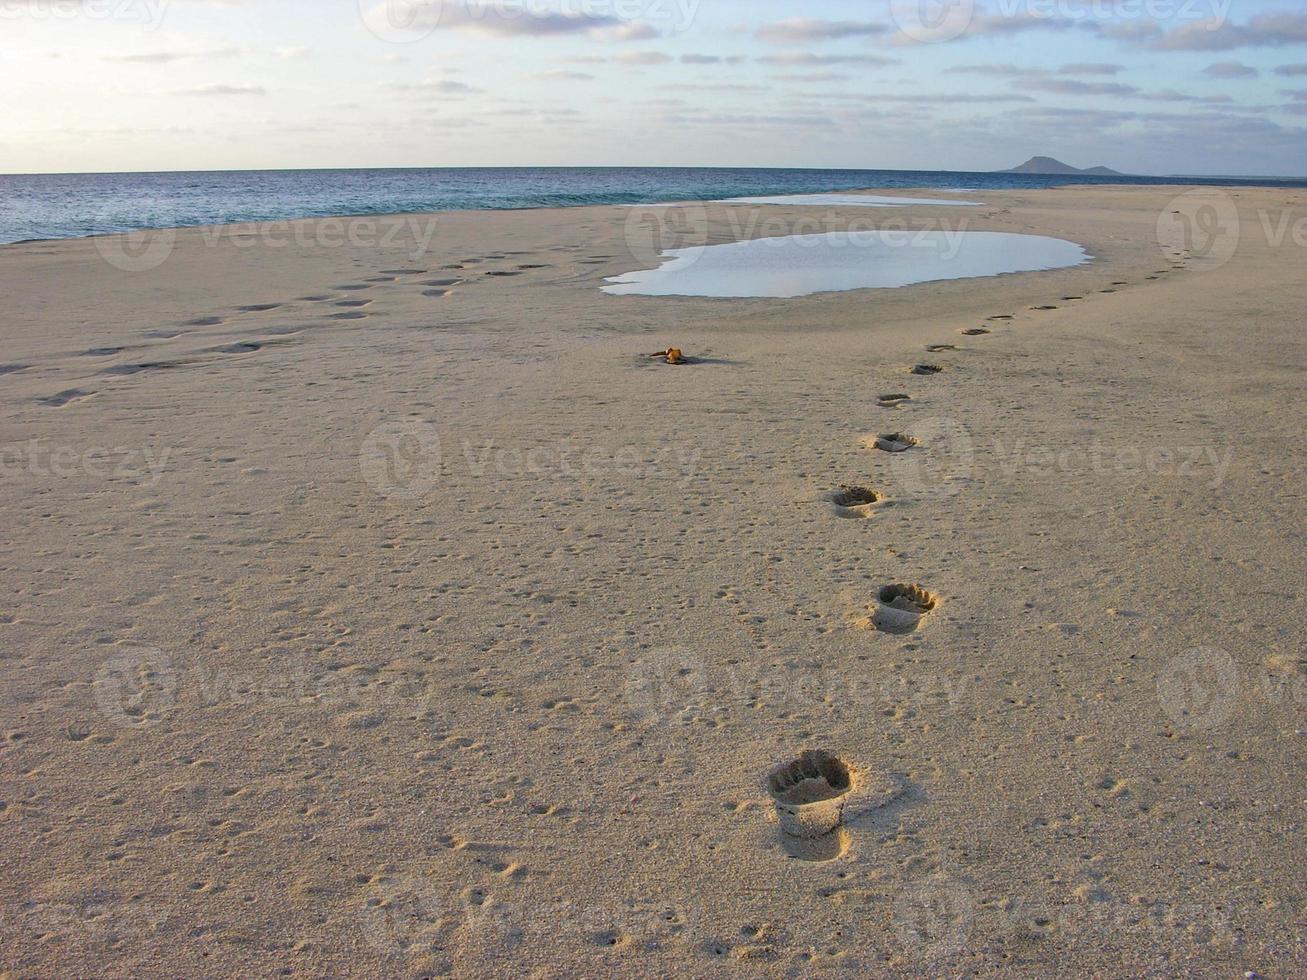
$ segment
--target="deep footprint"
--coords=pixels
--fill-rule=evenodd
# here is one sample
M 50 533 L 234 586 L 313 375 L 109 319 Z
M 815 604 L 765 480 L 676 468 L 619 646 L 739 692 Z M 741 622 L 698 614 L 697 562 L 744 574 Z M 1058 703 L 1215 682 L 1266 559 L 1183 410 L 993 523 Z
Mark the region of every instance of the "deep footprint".
M 240 312 L 265 312 L 275 310 L 280 308 L 282 304 L 255 304 L 251 305 L 242 306 L 235 308 Z
M 883 496 L 878 492 L 862 487 L 845 485 L 826 495 L 826 499 L 832 506 L 837 516 L 852 519 L 865 519 L 872 517 L 874 507 L 883 500 Z
M 911 373 L 920 376 L 928 376 L 940 373 L 945 369 L 942 366 L 933 364 L 918 364 L 911 368 Z
M 878 406 L 885 408 L 897 408 L 902 404 L 911 400 L 909 395 L 901 393 L 893 393 L 879 396 L 878 401 Z
M 79 400 L 89 397 L 95 393 L 77 389 L 69 389 L 53 395 L 38 399 L 39 403 L 53 407 L 61 407 Z
M 938 606 L 938 597 L 916 584 L 896 584 L 883 587 L 877 595 L 877 608 L 870 618 L 869 625 L 875 630 L 896 635 L 905 635 L 916 631 L 924 618 Z
M 960 331 L 961 334 L 965 336 L 978 336 L 990 334 L 992 332 L 986 328 L 974 327 L 972 328 L 965 328 Z
M 873 444 L 876 449 L 891 453 L 901 453 L 919 444 L 917 439 L 904 433 L 890 433 L 880 435 L 876 437 Z
M 925 346 L 925 351 L 933 353 L 944 352 L 957 350 L 956 346 L 952 344 L 930 344 Z

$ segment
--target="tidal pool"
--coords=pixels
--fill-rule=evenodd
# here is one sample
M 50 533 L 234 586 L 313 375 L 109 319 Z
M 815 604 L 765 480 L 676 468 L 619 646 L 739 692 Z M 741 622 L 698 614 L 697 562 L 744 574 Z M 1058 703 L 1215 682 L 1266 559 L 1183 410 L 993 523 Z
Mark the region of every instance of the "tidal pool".
M 607 279 L 602 291 L 612 295 L 791 298 L 825 292 L 870 288 L 897 288 L 918 283 L 1057 269 L 1079 265 L 1093 259 L 1080 244 L 1052 237 L 996 232 L 874 230 L 779 237 L 663 251 L 664 265 Z

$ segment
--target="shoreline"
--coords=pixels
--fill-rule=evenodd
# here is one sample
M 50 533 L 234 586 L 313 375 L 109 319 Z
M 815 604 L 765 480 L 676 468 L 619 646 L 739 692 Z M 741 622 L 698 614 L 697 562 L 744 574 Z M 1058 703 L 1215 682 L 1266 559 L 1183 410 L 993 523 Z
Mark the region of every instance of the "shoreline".
M 25 239 L 0 243 L 0 249 L 14 246 L 117 237 L 143 233 L 163 233 L 238 227 L 244 225 L 272 225 L 334 220 L 357 221 L 464 214 L 563 211 L 592 207 L 678 207 L 734 204 L 730 200 L 706 197 L 666 201 L 638 202 L 589 202 L 572 205 L 491 206 L 415 211 L 346 212 L 317 215 L 302 215 L 244 221 L 134 227 L 128 230 L 49 238 Z M 1050 192 L 1069 190 L 1084 191 L 1127 189 L 1157 191 L 1210 188 L 1232 191 L 1236 190 L 1307 189 L 1307 178 L 1266 178 L 1290 183 L 1224 183 L 1225 178 L 1189 178 L 1189 182 L 1173 184 L 1151 183 L 1110 182 L 1105 178 L 1102 182 L 1083 184 L 1070 183 L 1031 187 L 981 188 L 952 188 L 927 185 L 884 186 L 880 185 L 856 186 L 809 192 L 796 191 L 788 193 L 835 194 L 861 193 L 892 196 L 902 192 L 966 193 L 975 195 Z M 1004 176 L 1004 172 L 956 173 L 960 176 Z M 9 175 L 10 176 L 118 176 L 114 174 Z M 262 173 L 266 171 L 212 171 L 205 174 Z M 164 171 L 146 176 L 168 176 L 175 172 Z M 730 172 L 735 168 L 701 168 Z M 548 169 L 552 168 L 499 168 L 515 170 Z M 785 191 L 761 196 L 785 196 Z M 1055 177 L 1059 175 L 1026 175 L 1036 177 Z M 295 173 L 299 170 L 265 172 Z M 561 167 L 551 169 L 566 170 L 577 169 Z M 681 168 L 642 168 L 677 170 Z M 621 168 L 590 168 L 595 169 L 625 169 Z M 931 173 L 925 171 L 902 173 Z M 752 207 L 760 205 L 739 204 Z

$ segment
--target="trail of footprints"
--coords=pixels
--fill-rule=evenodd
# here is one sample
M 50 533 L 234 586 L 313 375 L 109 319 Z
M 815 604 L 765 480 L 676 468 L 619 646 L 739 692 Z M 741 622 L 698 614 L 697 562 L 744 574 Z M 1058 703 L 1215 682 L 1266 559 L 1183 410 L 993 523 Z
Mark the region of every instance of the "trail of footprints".
M 241 304 L 227 311 L 203 315 L 182 321 L 176 328 L 160 328 L 142 332 L 145 340 L 172 340 L 208 328 L 222 327 L 246 316 L 270 313 L 303 303 L 320 304 L 330 309 L 323 314 L 326 321 L 359 321 L 368 318 L 376 299 L 361 294 L 380 287 L 395 286 L 401 289 L 416 285 L 425 299 L 443 299 L 470 283 L 471 270 L 485 262 L 507 259 L 509 254 L 496 254 L 470 257 L 442 268 L 466 274 L 410 281 L 416 277 L 429 276 L 432 270 L 421 268 L 384 269 L 359 281 L 343 282 L 331 286 L 328 291 L 299 296 L 295 300 Z M 145 373 L 183 367 L 195 362 L 204 354 L 239 355 L 252 354 L 303 331 L 301 326 L 281 326 L 260 331 L 266 338 L 249 341 L 227 341 L 169 360 L 152 360 L 112 365 L 95 372 L 104 378 L 128 377 Z M 98 392 L 79 388 L 68 388 L 35 400 L 46 407 L 61 408 L 94 396 Z M 543 262 L 521 262 L 512 269 L 490 269 L 481 273 L 482 278 L 493 279 L 518 276 L 554 267 Z M 128 345 L 89 349 L 80 354 L 85 357 L 110 357 L 131 349 Z M 21 373 L 29 368 L 27 364 L 0 365 L 0 375 Z M 271 340 L 266 337 L 279 337 L 283 340 Z M 526 256 L 532 253 L 511 253 Z
M 884 585 L 869 609 L 869 614 L 857 623 L 863 627 L 895 635 L 906 635 L 918 631 L 926 619 L 940 604 L 939 598 L 921 586 L 913 584 Z M 824 499 L 837 517 L 851 519 L 868 519 L 886 502 L 881 494 L 868 488 L 846 485 L 826 494 Z M 909 452 L 920 447 L 919 440 L 908 432 L 890 431 L 867 438 L 863 441 L 866 448 L 893 455 Z M 912 402 L 912 395 L 902 392 L 891 392 L 877 396 L 877 406 L 883 409 L 896 410 Z M 945 365 L 927 362 L 909 366 L 908 373 L 918 377 L 932 377 L 945 372 Z M 983 337 L 993 333 L 990 327 L 977 326 L 960 329 L 959 334 L 968 337 Z M 957 345 L 949 343 L 932 343 L 924 346 L 928 354 L 958 351 Z M 1016 319 L 1013 314 L 998 314 L 988 317 L 989 322 L 1000 323 Z M 1052 311 L 1060 308 L 1054 303 L 1030 306 L 1031 311 Z M 1099 293 L 1113 293 L 1130 282 L 1118 280 Z M 1082 301 L 1084 296 L 1066 295 L 1060 298 L 1065 303 Z M 1160 270 L 1145 278 L 1156 279 L 1171 270 Z M 1183 262 L 1177 262 L 1172 268 L 1184 268 Z M 1176 259 L 1186 258 L 1177 254 Z

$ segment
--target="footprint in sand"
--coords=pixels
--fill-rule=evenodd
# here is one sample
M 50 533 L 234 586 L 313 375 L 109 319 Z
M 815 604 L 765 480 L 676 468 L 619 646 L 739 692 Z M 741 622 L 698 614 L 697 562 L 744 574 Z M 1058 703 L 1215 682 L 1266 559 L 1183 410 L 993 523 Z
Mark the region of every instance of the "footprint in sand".
M 116 376 L 128 376 L 155 370 L 166 370 L 180 366 L 179 362 L 143 362 L 145 363 L 116 365 L 103 369 L 99 373 L 103 375 Z
M 173 339 L 182 335 L 182 331 L 161 329 L 162 330 L 147 331 L 142 335 L 152 339 Z
M 452 290 L 446 289 L 428 289 L 423 291 L 422 295 L 431 298 L 439 298 L 444 297 L 450 294 Z
M 516 267 L 520 270 L 534 270 L 548 268 L 551 266 L 545 264 L 521 264 Z
M 90 392 L 79 389 L 69 389 L 53 395 L 38 399 L 39 403 L 52 407 L 60 407 L 92 396 L 95 392 Z
M 927 352 L 936 353 L 950 351 L 954 351 L 958 349 L 954 344 L 929 344 L 924 347 Z
M 1059 309 L 1054 305 L 1041 305 L 1039 306 L 1033 306 L 1029 308 L 1034 311 L 1050 311 Z
M 486 273 L 486 276 L 491 277 L 511 277 L 520 275 L 522 273 L 515 271 L 504 271 L 491 271 Z
M 331 288 L 342 291 L 360 291 L 370 289 L 373 287 L 368 284 L 365 283 L 361 284 L 351 284 L 339 285 Z
M 899 453 L 904 452 L 919 444 L 917 439 L 907 434 L 897 433 L 882 434 L 876 437 L 872 444 L 878 450 L 891 453 Z
M 356 320 L 366 318 L 368 314 L 361 311 L 352 311 L 350 312 L 344 312 L 330 315 L 329 319 L 338 320 Z
M 1084 298 L 1081 296 L 1065 296 L 1061 299 L 1066 302 L 1082 300 Z
M 381 270 L 381 275 L 388 276 L 403 276 L 423 274 L 428 270 L 422 269 L 401 269 L 397 270 Z
M 309 302 L 321 302 L 330 300 L 332 296 L 326 295 L 312 295 L 300 297 L 300 301 Z
M 883 587 L 878 594 L 876 608 L 865 624 L 878 631 L 898 635 L 904 635 L 917 631 L 925 617 L 938 607 L 938 597 L 916 584 L 896 584 Z
M 1129 283 L 1125 281 L 1117 281 L 1119 282 L 1114 282 L 1109 285 L 1116 286 L 1122 286 L 1129 285 Z
M 381 275 L 383 276 L 370 277 L 364 281 L 368 283 L 380 283 L 395 282 L 397 277 L 390 275 Z
M 275 310 L 280 308 L 282 304 L 277 304 L 257 304 L 242 306 L 235 308 L 240 312 L 265 312 Z
M 107 356 L 111 356 L 122 352 L 124 347 L 101 347 L 99 348 L 92 348 L 84 351 L 82 356 L 100 357 Z
M 369 305 L 374 301 L 370 300 L 343 300 L 335 303 L 335 307 L 352 308 L 361 308 Z
M 1100 293 L 1107 294 L 1112 294 L 1117 292 L 1117 290 L 1113 288 L 1106 288 L 1099 291 Z
M 911 400 L 909 395 L 902 393 L 891 393 L 878 396 L 878 406 L 884 408 L 896 408 L 905 403 Z
M 253 342 L 238 342 L 230 344 L 219 346 L 212 349 L 214 352 L 232 354 L 252 353 L 261 349 L 263 345 Z
M 16 373 L 26 370 L 30 365 L 12 364 L 0 364 L 0 375 Z
M 996 315 L 988 317 L 987 319 L 992 320 L 999 320 L 1001 321 L 1014 320 L 1014 315 Z
M 465 280 L 458 278 L 446 278 L 444 279 L 439 279 L 425 280 L 419 283 L 420 285 L 439 288 L 445 287 L 449 287 L 463 283 Z
M 182 326 L 190 326 L 199 327 L 219 325 L 226 321 L 223 317 L 217 316 L 206 316 L 186 321 Z
M 849 766 L 838 758 L 824 751 L 807 750 L 794 760 L 771 771 L 766 780 L 766 788 L 774 803 L 782 833 L 790 837 L 812 840 L 830 835 L 842 823 L 846 800 L 854 786 Z
M 866 519 L 872 516 L 876 505 L 882 502 L 883 496 L 878 492 L 862 487 L 845 485 L 827 494 L 825 498 L 831 505 L 836 516 L 848 519 Z
M 965 336 L 977 336 L 986 335 L 992 333 L 989 329 L 978 327 L 971 328 L 965 328 L 960 331 L 961 334 Z
M 917 364 L 910 369 L 910 373 L 920 376 L 928 376 L 937 374 L 942 372 L 945 369 L 940 365 L 925 363 L 927 364 Z

